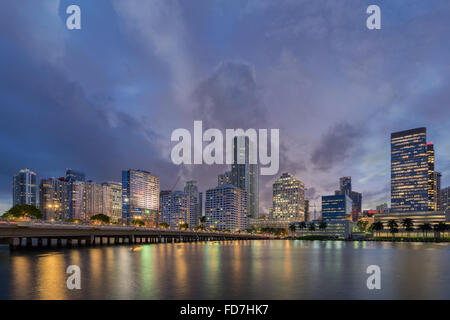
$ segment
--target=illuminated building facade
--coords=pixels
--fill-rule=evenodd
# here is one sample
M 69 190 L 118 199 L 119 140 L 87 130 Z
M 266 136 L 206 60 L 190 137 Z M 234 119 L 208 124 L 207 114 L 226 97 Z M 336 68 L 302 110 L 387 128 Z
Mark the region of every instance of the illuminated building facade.
M 86 193 L 86 218 L 88 219 L 92 216 L 103 213 L 103 189 L 102 185 L 92 181 L 87 181 L 85 185 Z
M 179 191 L 169 191 L 167 192 L 161 192 L 160 198 L 161 208 L 161 222 L 165 222 L 169 225 L 171 229 L 179 229 L 180 225 L 184 224 L 188 224 L 190 228 L 192 227 L 190 224 L 190 217 L 191 211 L 195 211 L 195 206 L 191 209 L 191 196 L 185 192 Z
M 199 224 L 200 218 L 202 217 L 203 205 L 203 194 L 198 191 L 197 181 L 191 180 L 193 181 L 187 181 L 184 188 L 184 193 L 186 193 L 189 198 L 190 206 L 189 214 L 189 218 L 187 222 L 191 228 L 196 228 Z
M 392 212 L 428 211 L 429 207 L 429 164 L 426 140 L 426 128 L 419 128 L 398 132 L 391 134 L 391 208 Z
M 117 182 L 108 182 L 102 184 L 102 213 L 106 215 L 110 218 L 112 222 L 118 222 L 122 217 L 122 185 Z
M 212 189 L 206 191 L 205 205 L 206 227 L 213 229 L 234 231 L 241 230 L 246 230 L 248 226 L 247 207 L 247 199 L 245 190 L 229 184 L 227 185 L 224 184 Z
M 346 194 L 341 194 L 343 195 L 338 195 L 322 196 L 322 221 L 329 223 L 339 221 L 345 221 L 346 217 L 352 213 L 352 201 L 350 197 Z
M 21 205 L 25 204 L 35 206 L 37 205 L 36 199 L 37 195 L 37 178 L 35 173 L 29 169 L 21 169 L 13 178 L 13 205 Z
M 252 149 L 256 155 L 257 148 L 255 142 L 246 136 L 239 136 L 233 138 L 233 161 L 231 175 L 232 183 L 233 185 L 246 191 L 247 197 L 247 207 L 248 217 L 254 219 L 258 219 L 259 215 L 259 173 L 258 164 L 252 164 L 250 160 L 250 150 Z
M 68 185 L 64 178 L 54 179 L 56 178 L 49 178 L 47 179 L 41 179 L 39 189 L 39 199 L 40 209 L 44 220 L 55 221 L 65 221 L 68 217 Z
M 141 170 L 130 170 L 122 172 L 122 218 L 125 223 L 129 224 L 134 219 L 141 219 L 148 225 L 153 226 L 157 226 L 158 222 L 160 191 L 160 184 L 159 177 L 153 175 L 149 172 Z
M 81 172 L 67 168 L 66 173 L 67 188 L 68 200 L 68 219 L 77 219 L 84 220 L 86 219 L 85 186 L 85 174 Z
M 306 216 L 305 213 L 305 194 L 303 182 L 298 179 L 290 173 L 283 173 L 280 178 L 277 179 L 273 185 L 273 204 L 271 212 L 272 217 L 271 218 L 275 220 L 296 221 L 305 221 Z

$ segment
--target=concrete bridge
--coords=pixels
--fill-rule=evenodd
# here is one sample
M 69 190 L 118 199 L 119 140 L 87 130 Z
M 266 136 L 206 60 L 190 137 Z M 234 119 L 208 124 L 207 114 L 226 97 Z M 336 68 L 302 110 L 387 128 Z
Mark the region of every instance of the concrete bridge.
M 271 235 L 261 235 L 242 233 L 214 232 L 210 231 L 175 230 L 117 226 L 98 226 L 63 224 L 39 223 L 0 223 L 0 244 L 9 244 L 11 250 L 26 248 L 42 248 L 61 247 L 127 244 L 164 243 L 204 241 L 243 240 L 273 239 Z

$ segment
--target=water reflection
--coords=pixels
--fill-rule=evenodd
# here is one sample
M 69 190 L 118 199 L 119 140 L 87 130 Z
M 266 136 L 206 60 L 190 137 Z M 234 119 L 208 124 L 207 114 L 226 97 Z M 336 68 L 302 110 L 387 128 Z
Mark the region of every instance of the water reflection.
M 26 252 L 22 251 L 11 253 L 5 248 L 0 248 L 0 298 L 13 299 L 428 299 L 450 299 L 450 276 L 447 272 L 450 261 L 450 246 L 446 244 L 350 242 L 336 241 L 296 241 L 266 241 L 207 242 L 179 244 L 148 244 L 134 247 L 115 246 L 41 252 Z M 382 273 L 382 290 L 369 291 L 366 286 L 366 267 L 373 264 L 379 265 Z M 66 286 L 67 275 L 65 271 L 71 264 L 80 265 L 82 278 L 82 290 L 68 290 Z

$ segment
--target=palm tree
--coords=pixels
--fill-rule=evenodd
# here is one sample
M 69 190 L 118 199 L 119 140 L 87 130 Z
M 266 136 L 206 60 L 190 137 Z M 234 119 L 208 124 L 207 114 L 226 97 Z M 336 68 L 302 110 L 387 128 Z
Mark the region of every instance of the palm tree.
M 389 220 L 387 226 L 388 224 L 389 230 L 390 228 L 390 232 L 392 235 L 392 239 L 394 239 L 394 234 L 398 232 L 398 225 L 396 221 L 394 220 Z
M 309 230 L 311 231 L 315 231 L 315 224 L 314 223 L 310 223 L 309 226 Z
M 448 229 L 448 226 L 444 223 L 443 222 L 439 222 L 439 223 L 434 225 L 433 228 L 434 231 L 437 232 L 438 238 L 440 238 L 441 234 L 439 233 L 444 232 Z
M 413 225 L 414 227 L 413 220 L 410 218 L 406 218 L 402 220 L 402 225 L 407 233 L 407 234 L 409 238 L 409 232 L 413 231 L 414 230 Z
M 327 223 L 323 221 L 319 224 L 319 229 L 323 231 L 326 230 L 327 226 Z
M 428 232 L 432 230 L 432 227 L 430 223 L 425 223 L 419 226 L 419 230 L 423 232 L 423 237 L 424 239 L 426 235 L 427 237 Z
M 378 237 L 381 230 L 382 231 L 384 228 L 384 226 L 382 222 L 378 221 L 372 224 L 372 230 L 376 232 L 378 232 Z
M 296 227 L 294 223 L 293 223 L 289 225 L 289 229 L 293 234 L 296 230 Z

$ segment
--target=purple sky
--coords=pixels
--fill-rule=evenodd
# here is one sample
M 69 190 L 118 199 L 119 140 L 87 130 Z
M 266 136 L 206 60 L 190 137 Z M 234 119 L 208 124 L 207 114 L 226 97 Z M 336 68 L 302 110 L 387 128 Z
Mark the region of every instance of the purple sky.
M 62 176 L 67 167 L 84 171 L 89 179 L 100 181 L 120 180 L 121 170 L 131 168 L 146 169 L 161 177 L 161 188 L 170 188 L 180 174 L 179 189 L 187 179 L 198 179 L 202 191 L 215 186 L 217 174 L 227 170 L 227 166 L 174 166 L 170 160 L 170 134 L 177 128 L 193 129 L 193 120 L 203 120 L 205 128 L 279 128 L 281 147 L 279 175 L 260 178 L 260 208 L 265 213 L 271 205 L 272 182 L 283 172 L 291 172 L 305 183 L 309 196 L 319 204 L 319 196 L 334 193 L 340 176 L 352 176 L 354 189 L 363 193 L 363 207 L 367 209 L 390 199 L 390 132 L 425 126 L 428 130 L 428 140 L 435 144 L 437 170 L 443 173 L 443 186 L 450 185 L 450 106 L 450 21 L 450 2 L 446 0 L 337 1 L 333 0 L 209 0 L 187 1 L 162 0 L 30 1 L 3 0 L 0 15 L 0 160 L 0 212 L 10 207 L 12 175 L 22 168 L 29 167 L 43 177 Z M 65 26 L 66 7 L 75 2 L 82 9 L 82 30 L 68 31 Z M 372 31 L 365 28 L 366 9 L 371 3 L 381 6 L 382 29 Z

